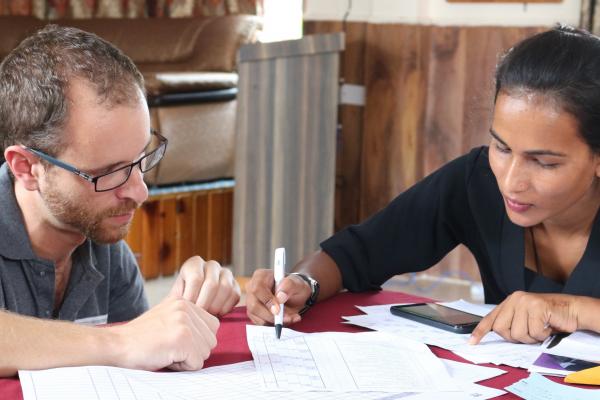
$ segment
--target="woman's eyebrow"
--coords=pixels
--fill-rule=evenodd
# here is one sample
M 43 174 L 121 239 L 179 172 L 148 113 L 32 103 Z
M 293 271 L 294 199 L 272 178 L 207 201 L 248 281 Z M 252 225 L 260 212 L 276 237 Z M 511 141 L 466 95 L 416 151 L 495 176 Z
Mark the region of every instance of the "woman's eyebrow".
M 494 128 L 490 128 L 489 131 L 492 137 L 505 146 L 508 147 L 508 146 L 504 140 L 502 140 L 498 134 L 492 129 Z
M 551 150 L 542 149 L 538 150 L 530 150 L 523 152 L 530 156 L 547 156 L 564 157 L 568 157 L 565 153 L 553 151 Z M 509 147 L 491 127 L 489 132 L 493 138 L 505 146 Z

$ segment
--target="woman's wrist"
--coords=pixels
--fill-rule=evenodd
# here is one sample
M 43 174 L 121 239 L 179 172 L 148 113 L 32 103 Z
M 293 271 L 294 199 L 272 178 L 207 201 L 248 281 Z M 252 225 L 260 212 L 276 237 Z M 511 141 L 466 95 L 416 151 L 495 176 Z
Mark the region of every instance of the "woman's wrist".
M 588 330 L 596 332 L 600 332 L 600 319 L 597 318 L 600 313 L 600 299 L 584 296 L 574 296 L 574 308 L 577 319 L 577 330 Z

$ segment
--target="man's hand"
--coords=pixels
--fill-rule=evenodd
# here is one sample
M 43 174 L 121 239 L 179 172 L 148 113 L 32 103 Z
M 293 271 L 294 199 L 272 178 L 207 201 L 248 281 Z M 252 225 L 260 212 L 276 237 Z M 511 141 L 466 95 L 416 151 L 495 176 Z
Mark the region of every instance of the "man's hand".
M 216 335 L 219 325 L 218 319 L 193 303 L 185 299 L 169 296 L 155 307 L 128 323 L 104 329 L 111 330 L 115 335 L 115 347 L 120 355 L 117 359 L 116 365 L 121 367 L 151 370 L 156 370 L 166 367 L 179 371 L 200 369 L 217 342 Z
M 508 341 L 515 343 L 535 343 L 543 341 L 554 332 L 572 332 L 578 329 L 578 296 L 559 294 L 543 294 L 518 291 L 508 297 L 485 317 L 481 321 L 472 333 L 469 344 L 478 344 L 487 333 L 494 331 Z
M 227 268 L 221 267 L 219 263 L 215 261 L 204 261 L 200 256 L 194 256 L 187 260 L 180 269 L 177 279 L 170 292 L 170 296 L 179 297 L 196 304 L 214 315 L 223 315 L 231 311 L 234 306 L 239 302 L 240 296 L 240 288 L 231 271 Z
M 301 319 L 299 312 L 305 305 L 311 294 L 311 289 L 307 283 L 301 278 L 295 275 L 289 275 L 283 279 L 278 287 L 274 288 L 275 283 L 272 269 L 258 269 L 254 273 L 251 279 L 246 286 L 246 295 L 247 315 L 255 324 L 259 325 L 272 324 L 274 320 L 274 315 L 278 313 L 280 304 L 285 304 L 283 324 L 287 325 L 299 322 Z

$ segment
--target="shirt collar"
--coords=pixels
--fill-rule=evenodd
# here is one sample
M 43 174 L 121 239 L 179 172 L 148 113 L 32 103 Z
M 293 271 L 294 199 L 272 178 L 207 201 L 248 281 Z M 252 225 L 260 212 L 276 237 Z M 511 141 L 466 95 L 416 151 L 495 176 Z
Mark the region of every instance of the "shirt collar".
M 36 257 L 33 251 L 29 237 L 26 231 L 22 213 L 15 196 L 14 183 L 9 173 L 9 168 L 5 162 L 0 167 L 0 204 L 3 210 L 0 219 L 0 255 L 7 258 L 14 259 L 35 259 Z
M 0 165 L 0 204 L 3 210 L 0 220 L 0 256 L 16 260 L 39 260 L 32 248 L 29 236 L 26 230 L 22 213 L 15 196 L 14 183 L 9 173 L 9 169 L 6 163 Z M 92 240 L 86 239 L 83 244 L 79 246 L 77 250 L 82 259 L 85 264 L 90 265 L 94 269 L 97 262 L 95 254 L 92 250 Z

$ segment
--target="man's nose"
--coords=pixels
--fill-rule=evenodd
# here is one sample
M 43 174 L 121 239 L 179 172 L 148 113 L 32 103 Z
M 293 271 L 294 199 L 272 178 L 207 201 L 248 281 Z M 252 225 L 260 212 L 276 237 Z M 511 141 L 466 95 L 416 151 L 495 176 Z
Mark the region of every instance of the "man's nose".
M 126 183 L 117 189 L 118 191 L 118 197 L 123 198 L 128 198 L 136 202 L 136 204 L 142 204 L 148 197 L 148 191 L 147 186 L 143 179 L 143 174 L 138 165 L 136 165 L 131 172 L 130 176 Z

